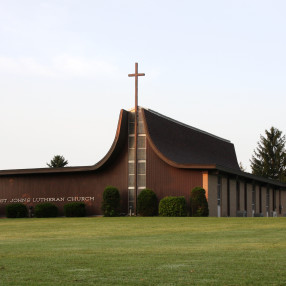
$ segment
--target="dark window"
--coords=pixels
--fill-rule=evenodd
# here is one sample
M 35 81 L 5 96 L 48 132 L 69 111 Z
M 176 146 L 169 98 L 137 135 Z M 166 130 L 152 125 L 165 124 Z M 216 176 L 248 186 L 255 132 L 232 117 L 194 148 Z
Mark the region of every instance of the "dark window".
M 129 175 L 134 175 L 135 173 L 135 166 L 134 161 L 129 161 L 128 164 L 128 171 Z
M 269 213 L 269 201 L 270 197 L 269 193 L 269 189 L 267 186 L 266 195 L 266 212 Z
M 138 165 L 137 170 L 138 174 L 142 175 L 143 173 L 145 176 L 146 172 L 146 161 L 139 161 L 137 167 Z
M 282 212 L 281 198 L 281 190 L 279 190 L 279 214 L 283 213 Z
M 255 212 L 256 197 L 255 184 L 253 184 L 252 189 L 252 211 Z
M 262 190 L 260 185 L 259 188 L 259 213 L 262 213 Z
M 144 136 L 138 136 L 138 148 L 146 148 L 146 137 Z
M 230 216 L 230 181 L 228 177 L 227 180 L 227 216 Z
M 221 204 L 221 176 L 218 176 L 218 180 L 217 193 L 217 205 L 220 206 Z
M 130 187 L 134 187 L 135 185 L 135 175 L 133 174 L 134 175 L 130 174 L 129 173 L 128 180 L 128 186 Z
M 135 132 L 135 126 L 134 122 L 129 122 L 129 135 L 132 134 L 136 133 Z
M 240 182 L 238 181 L 236 181 L 236 203 L 237 211 L 241 210 L 240 209 Z
M 247 184 L 245 181 L 244 186 L 244 210 L 247 211 Z
M 128 141 L 128 143 L 129 149 L 135 148 L 135 137 L 133 136 L 129 136 Z
M 146 160 L 146 149 L 138 149 L 137 152 L 137 160 Z
M 276 190 L 273 189 L 273 211 L 276 211 Z
M 145 134 L 144 125 L 145 124 L 141 121 L 139 121 L 138 126 L 138 134 Z

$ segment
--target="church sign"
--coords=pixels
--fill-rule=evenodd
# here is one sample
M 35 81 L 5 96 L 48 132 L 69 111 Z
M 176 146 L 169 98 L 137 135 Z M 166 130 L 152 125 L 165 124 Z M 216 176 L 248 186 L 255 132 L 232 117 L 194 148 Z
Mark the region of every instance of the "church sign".
M 19 198 L 14 198 L 10 199 L 0 198 L 0 204 L 19 203 L 25 203 L 23 204 L 30 203 L 41 203 L 48 202 L 52 203 L 57 202 L 68 202 L 66 203 L 73 202 L 88 202 L 95 201 L 95 198 L 93 197 L 80 197 L 76 196 L 74 197 L 48 197 L 50 198 L 35 197 L 29 198 L 31 197 Z

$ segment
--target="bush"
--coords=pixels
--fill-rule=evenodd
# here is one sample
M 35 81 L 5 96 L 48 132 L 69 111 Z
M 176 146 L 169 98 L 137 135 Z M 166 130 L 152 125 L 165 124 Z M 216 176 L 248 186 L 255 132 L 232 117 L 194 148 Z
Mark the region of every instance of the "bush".
M 86 213 L 85 204 L 81 202 L 71 202 L 73 203 L 69 203 L 65 205 L 64 206 L 64 213 L 66 217 L 82 217 L 86 216 Z
M 159 214 L 160 216 L 179 217 L 187 216 L 187 208 L 186 201 L 184 197 L 179 197 L 169 196 L 162 199 L 159 204 Z
M 190 214 L 191 216 L 200 217 L 207 217 L 209 214 L 208 203 L 206 198 L 205 191 L 203 188 L 199 187 L 195 187 L 191 192 L 190 205 Z
M 117 188 L 112 186 L 107 186 L 109 187 L 106 187 L 103 193 L 102 210 L 105 217 L 109 217 L 118 216 L 119 214 L 120 200 L 120 196 L 119 192 Z
M 15 204 L 10 204 L 6 206 L 6 217 L 9 218 L 23 218 L 28 216 L 28 211 L 26 205 L 25 205 L 21 203 L 13 203 Z
M 156 216 L 158 213 L 158 200 L 156 195 L 152 190 L 148 189 L 145 189 L 141 191 L 137 199 L 137 211 L 139 215 L 144 216 Z
M 43 203 L 35 206 L 35 208 L 34 213 L 36 217 L 40 218 L 57 217 L 58 215 L 58 209 L 54 204 L 50 203 Z

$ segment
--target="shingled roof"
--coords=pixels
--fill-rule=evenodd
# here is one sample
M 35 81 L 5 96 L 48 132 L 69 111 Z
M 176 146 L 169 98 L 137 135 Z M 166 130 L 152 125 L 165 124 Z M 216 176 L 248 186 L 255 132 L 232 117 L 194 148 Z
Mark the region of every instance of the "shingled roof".
M 161 156 L 170 163 L 179 167 L 184 167 L 188 168 L 192 167 L 209 165 L 222 167 L 235 170 L 240 170 L 237 160 L 234 145 L 229 141 L 195 128 L 179 122 L 151 110 L 142 108 L 147 130 L 147 134 L 152 145 Z

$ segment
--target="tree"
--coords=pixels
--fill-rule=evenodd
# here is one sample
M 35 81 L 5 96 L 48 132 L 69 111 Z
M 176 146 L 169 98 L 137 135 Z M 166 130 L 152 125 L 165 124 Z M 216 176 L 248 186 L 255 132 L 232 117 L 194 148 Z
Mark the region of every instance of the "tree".
M 54 168 L 65 167 L 68 163 L 68 162 L 63 156 L 59 155 L 55 155 L 52 160 L 51 159 L 50 163 L 47 163 L 47 164 L 50 168 Z
M 267 178 L 286 182 L 286 164 L 285 135 L 282 136 L 282 132 L 276 128 L 271 127 L 269 131 L 265 129 L 266 137 L 260 135 L 260 140 L 252 158 L 250 161 L 253 174 Z

